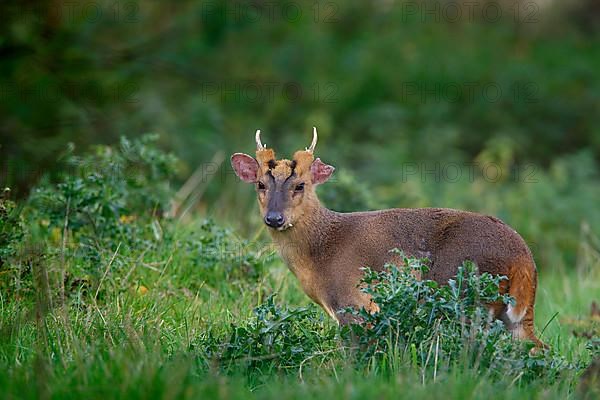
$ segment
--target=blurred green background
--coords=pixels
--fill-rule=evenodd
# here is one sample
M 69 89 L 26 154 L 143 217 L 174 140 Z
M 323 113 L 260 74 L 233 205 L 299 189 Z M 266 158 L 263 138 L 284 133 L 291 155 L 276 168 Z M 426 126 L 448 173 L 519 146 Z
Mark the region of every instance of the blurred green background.
M 600 249 L 600 181 L 598 163 L 600 152 L 600 8 L 597 0 L 546 1 L 355 1 L 128 1 L 45 1 L 2 2 L 0 33 L 0 185 L 12 187 L 12 196 L 24 199 L 35 182 L 54 178 L 66 167 L 61 161 L 69 152 L 81 153 L 93 144 L 116 144 L 120 136 L 136 137 L 146 133 L 158 133 L 160 145 L 180 158 L 175 191 L 195 173 L 193 192 L 185 207 L 219 218 L 248 233 L 260 225 L 252 189 L 234 179 L 227 159 L 232 152 L 254 153 L 254 131 L 261 128 L 264 142 L 284 156 L 310 144 L 312 125 L 319 128 L 318 156 L 337 167 L 335 180 L 319 190 L 326 205 L 344 211 L 384 207 L 445 206 L 495 214 L 516 228 L 528 241 L 541 268 L 589 265 Z

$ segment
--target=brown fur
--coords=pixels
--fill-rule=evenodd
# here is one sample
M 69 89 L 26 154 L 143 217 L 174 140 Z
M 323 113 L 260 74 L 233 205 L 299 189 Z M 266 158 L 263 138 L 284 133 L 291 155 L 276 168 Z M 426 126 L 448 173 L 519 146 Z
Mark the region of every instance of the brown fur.
M 320 204 L 311 181 L 311 166 L 314 159 L 312 153 L 305 151 L 296 152 L 292 160 L 275 160 L 275 153 L 269 149 L 256 152 L 259 165 L 257 182 L 263 182 L 268 188 L 259 191 L 258 199 L 263 217 L 268 210 L 269 197 L 278 191 L 285 199 L 283 210 L 286 220 L 284 229 L 268 229 L 282 257 L 301 284 L 307 295 L 341 323 L 347 322 L 346 317 L 336 311 L 346 307 L 363 307 L 374 312 L 378 308 L 358 287 L 362 274 L 360 267 L 368 266 L 379 271 L 386 262 L 397 262 L 388 250 L 399 247 L 406 255 L 430 259 L 430 272 L 424 277 L 444 284 L 456 274 L 457 267 L 467 260 L 477 263 L 479 271 L 508 276 L 508 282 L 503 283 L 501 290 L 506 291 L 516 299 L 515 307 L 498 304 L 488 305 L 494 316 L 502 320 L 516 338 L 533 340 L 538 345 L 543 345 L 534 334 L 533 319 L 537 274 L 532 256 L 524 240 L 512 229 L 497 218 L 464 211 L 438 208 L 410 209 L 393 209 L 369 212 L 340 213 L 329 210 Z M 297 194 L 292 188 L 299 183 L 305 183 L 305 190 Z

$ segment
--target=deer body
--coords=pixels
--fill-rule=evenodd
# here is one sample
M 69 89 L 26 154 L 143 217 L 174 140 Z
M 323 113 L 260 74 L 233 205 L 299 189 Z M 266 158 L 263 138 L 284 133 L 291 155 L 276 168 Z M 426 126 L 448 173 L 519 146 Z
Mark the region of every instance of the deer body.
M 516 338 L 533 340 L 538 345 L 542 344 L 534 335 L 533 316 L 537 278 L 536 267 L 528 247 L 518 233 L 497 218 L 470 212 L 442 208 L 394 209 L 367 212 L 339 213 L 323 207 L 316 196 L 314 186 L 323 182 L 332 174 L 334 168 L 312 158 L 312 150 L 295 152 L 293 160 L 275 160 L 273 151 L 260 146 L 255 160 L 248 155 L 235 154 L 231 160 L 237 174 L 244 180 L 256 183 L 260 205 L 271 235 L 283 259 L 300 282 L 305 293 L 341 324 L 349 322 L 348 317 L 338 311 L 347 307 L 364 307 L 370 311 L 377 311 L 377 305 L 358 287 L 363 273 L 361 268 L 367 266 L 379 271 L 388 262 L 400 263 L 398 255 L 389 252 L 396 247 L 407 255 L 430 260 L 429 273 L 423 277 L 444 284 L 455 275 L 459 266 L 468 259 L 476 264 L 480 272 L 508 276 L 499 289 L 515 298 L 516 305 L 494 304 L 488 305 L 492 314 L 503 321 Z

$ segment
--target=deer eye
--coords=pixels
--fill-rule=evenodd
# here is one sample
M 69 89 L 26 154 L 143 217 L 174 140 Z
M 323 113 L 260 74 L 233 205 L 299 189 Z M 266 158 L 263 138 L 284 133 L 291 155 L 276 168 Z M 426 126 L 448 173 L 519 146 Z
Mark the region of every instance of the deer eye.
M 257 184 L 258 190 L 265 190 L 266 188 L 264 184 L 264 183 L 259 181 Z
M 304 183 L 301 183 L 296 185 L 294 190 L 297 192 L 300 192 L 304 190 Z

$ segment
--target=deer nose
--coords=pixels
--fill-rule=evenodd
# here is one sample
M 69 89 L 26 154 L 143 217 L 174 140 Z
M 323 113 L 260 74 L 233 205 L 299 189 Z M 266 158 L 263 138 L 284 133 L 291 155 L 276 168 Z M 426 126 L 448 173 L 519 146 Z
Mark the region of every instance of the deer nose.
M 282 213 L 280 212 L 269 211 L 266 215 L 264 219 L 265 223 L 269 226 L 275 228 L 280 228 L 284 223 L 284 217 Z

